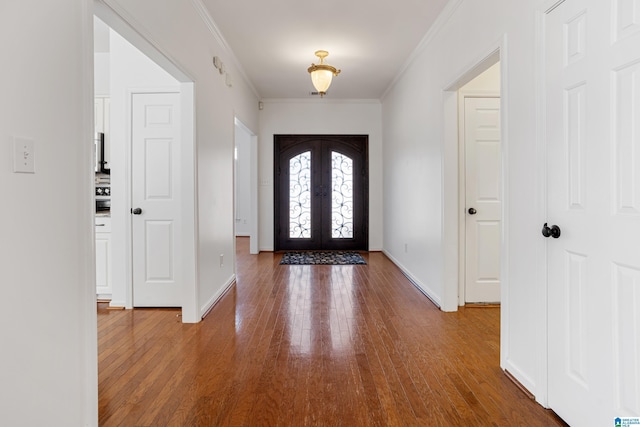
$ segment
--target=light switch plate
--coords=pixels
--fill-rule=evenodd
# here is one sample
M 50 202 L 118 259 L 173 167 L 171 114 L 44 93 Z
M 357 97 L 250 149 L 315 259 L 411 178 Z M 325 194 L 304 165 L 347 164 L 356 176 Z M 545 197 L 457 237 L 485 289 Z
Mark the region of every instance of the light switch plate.
M 35 173 L 35 156 L 34 147 L 35 145 L 33 139 L 18 137 L 14 137 L 13 143 L 14 145 L 14 173 Z

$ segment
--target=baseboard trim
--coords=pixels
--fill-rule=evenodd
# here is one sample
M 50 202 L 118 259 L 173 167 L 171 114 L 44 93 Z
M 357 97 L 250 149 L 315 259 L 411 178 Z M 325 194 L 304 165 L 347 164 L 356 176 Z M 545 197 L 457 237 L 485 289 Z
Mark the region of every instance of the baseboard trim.
M 411 284 L 415 287 L 428 299 L 439 309 L 443 311 L 442 309 L 441 300 L 435 296 L 435 293 L 427 286 L 420 281 L 412 274 L 395 258 L 391 254 L 384 250 L 381 252 L 397 266 L 404 276 L 408 279 Z
M 204 319 L 215 306 L 228 292 L 236 282 L 236 278 L 235 273 L 223 288 L 222 291 L 215 295 L 213 297 L 201 310 L 201 319 Z
M 535 401 L 535 395 L 532 393 L 521 383 L 507 370 L 506 369 L 502 372 L 504 372 L 508 379 L 514 383 L 528 398 Z

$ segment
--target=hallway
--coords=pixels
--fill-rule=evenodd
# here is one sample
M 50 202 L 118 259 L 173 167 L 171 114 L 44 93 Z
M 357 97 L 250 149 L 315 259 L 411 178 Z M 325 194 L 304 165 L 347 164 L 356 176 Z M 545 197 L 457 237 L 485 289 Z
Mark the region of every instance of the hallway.
M 310 426 L 432 426 L 457 425 L 536 426 L 565 425 L 551 411 L 547 411 L 523 394 L 499 369 L 499 308 L 463 308 L 457 313 L 442 313 L 408 281 L 382 253 L 364 254 L 368 266 L 278 266 L 280 254 L 248 255 L 248 238 L 237 238 L 237 283 L 199 324 L 181 324 L 178 309 L 106 310 L 106 304 L 98 305 L 99 371 L 99 413 L 101 426 L 215 426 L 219 425 Z

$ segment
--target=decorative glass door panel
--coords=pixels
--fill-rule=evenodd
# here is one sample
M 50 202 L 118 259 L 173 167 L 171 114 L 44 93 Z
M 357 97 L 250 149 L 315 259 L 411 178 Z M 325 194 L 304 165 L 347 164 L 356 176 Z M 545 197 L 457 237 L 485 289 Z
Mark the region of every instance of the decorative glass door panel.
M 332 237 L 338 239 L 349 238 L 353 238 L 353 159 L 350 158 L 338 152 L 331 152 L 332 165 L 332 191 L 331 195 L 332 205 Z
M 307 151 L 292 158 L 289 162 L 289 233 L 289 237 L 293 239 L 302 239 L 311 237 L 311 158 L 311 152 Z
M 335 249 L 368 250 L 368 185 L 367 136 L 301 135 L 276 135 L 274 139 L 275 183 L 275 219 L 275 250 L 306 249 Z

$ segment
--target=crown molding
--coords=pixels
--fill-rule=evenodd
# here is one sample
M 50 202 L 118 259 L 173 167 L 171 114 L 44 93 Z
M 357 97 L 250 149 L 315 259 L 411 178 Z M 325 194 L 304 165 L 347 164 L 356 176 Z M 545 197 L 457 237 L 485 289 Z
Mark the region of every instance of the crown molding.
M 230 46 L 227 42 L 202 0 L 191 0 L 192 5 L 217 42 L 223 49 L 230 59 L 236 69 L 240 74 L 255 96 L 260 100 L 260 95 L 250 79 Z
M 337 98 L 331 99 L 316 97 L 318 98 L 265 98 L 260 100 L 265 104 L 318 104 L 322 103 L 329 104 L 376 104 L 380 105 L 382 102 L 378 99 L 363 99 L 353 98 L 355 99 Z
M 426 47 L 441 30 L 453 15 L 457 9 L 463 2 L 465 0 L 450 0 L 434 22 L 400 69 L 394 78 L 383 93 L 380 99 L 383 101 L 390 91 L 420 55 Z

